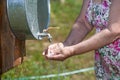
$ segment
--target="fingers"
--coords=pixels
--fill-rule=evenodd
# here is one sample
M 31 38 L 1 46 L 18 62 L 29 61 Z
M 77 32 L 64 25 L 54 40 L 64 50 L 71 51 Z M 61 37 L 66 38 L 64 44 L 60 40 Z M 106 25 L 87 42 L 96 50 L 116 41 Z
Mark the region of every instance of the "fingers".
M 46 57 L 48 60 L 52 60 L 61 61 L 65 60 L 64 55 L 60 54 L 56 55 L 50 56 L 47 55 Z
M 50 45 L 43 53 L 43 54 L 46 58 L 50 60 L 54 60 L 63 61 L 65 58 L 63 51 L 64 46 L 63 43 L 57 43 Z
M 50 51 L 52 53 L 56 54 L 60 52 L 63 47 L 63 44 L 61 43 L 56 43 L 54 44 L 53 44 L 48 47 L 48 51 Z
M 46 48 L 42 54 L 45 56 L 46 55 L 49 53 L 53 52 L 51 51 L 55 49 L 57 44 L 53 44 L 51 45 L 50 45 Z

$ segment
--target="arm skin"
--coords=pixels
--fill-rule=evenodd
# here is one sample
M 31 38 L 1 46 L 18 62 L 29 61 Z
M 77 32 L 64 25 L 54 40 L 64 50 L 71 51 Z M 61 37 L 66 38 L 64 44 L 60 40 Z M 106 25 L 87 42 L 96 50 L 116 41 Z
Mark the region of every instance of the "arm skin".
M 117 39 L 120 38 L 120 24 L 114 23 L 116 24 L 111 25 L 111 28 L 107 28 L 98 33 L 94 35 L 90 38 L 79 43 L 74 45 L 69 46 L 65 46 L 61 43 L 57 43 L 49 46 L 47 52 L 45 54 L 46 58 L 51 60 L 55 60 L 62 61 L 72 56 L 78 55 L 89 51 L 97 49 L 112 42 Z M 48 55 L 49 53 L 50 51 L 52 54 L 53 55 Z
M 55 57 L 55 56 L 53 56 L 50 57 L 49 53 L 52 52 L 54 54 L 60 53 L 61 51 L 61 50 L 65 52 L 63 53 L 66 53 L 66 59 L 68 55 L 69 56 L 70 56 L 71 50 L 68 49 L 71 49 L 69 47 L 73 45 L 77 44 L 83 40 L 86 36 L 93 28 L 93 26 L 92 26 L 86 21 L 85 16 L 86 11 L 87 7 L 86 5 L 88 5 L 89 0 L 83 0 L 83 3 L 81 11 L 72 28 L 71 31 L 68 36 L 66 40 L 62 43 L 56 43 L 52 45 L 48 46 L 48 47 L 43 53 L 44 56 L 48 59 L 52 59 L 53 61 L 55 59 L 56 60 L 57 57 L 59 59 L 57 60 L 63 60 L 64 56 L 65 57 L 64 55 L 63 58 L 59 58 L 59 56 L 57 56 L 53 59 L 53 57 Z M 63 49 L 64 47 L 64 51 Z M 69 51 L 70 51 L 69 53 L 68 51 Z
M 111 30 L 107 28 L 108 29 L 105 29 L 100 32 L 96 34 L 90 38 L 86 40 L 81 42 L 81 43 L 71 46 L 69 46 L 71 49 L 72 51 L 73 49 L 72 54 L 69 55 L 74 55 L 86 52 L 97 49 L 103 47 L 103 46 L 108 44 L 119 38 L 120 38 L 120 33 L 118 33 L 115 31 Z M 120 25 L 116 24 L 112 24 L 114 25 L 110 26 L 116 28 L 116 31 L 118 29 L 119 31 Z
M 80 19 L 83 17 L 78 18 L 77 20 L 78 22 L 82 20 L 84 21 L 76 24 L 79 24 L 79 27 L 73 26 L 73 28 L 70 34 L 67 39 L 64 43 L 57 43 L 49 46 L 47 50 L 47 52 L 45 52 L 45 55 L 47 59 L 54 60 L 62 61 L 72 56 L 81 54 L 89 51 L 98 49 L 99 48 L 103 47 L 103 46 L 108 44 L 119 38 L 120 38 L 120 15 L 119 15 L 120 13 L 120 8 L 119 3 L 120 1 L 118 0 L 118 2 L 116 1 L 113 2 L 112 5 L 110 13 L 109 22 L 108 27 L 100 32 L 94 35 L 86 40 L 82 41 L 82 40 L 86 35 L 92 28 L 92 27 L 86 25 L 89 25 L 84 23 L 88 22 L 84 20 L 86 19 Z M 53 54 L 49 56 L 48 54 L 49 52 L 53 53 Z M 80 36 L 82 37 L 79 37 L 79 40 L 76 40 L 78 36 Z M 77 37 L 72 38 L 74 37 L 72 36 L 77 36 Z M 72 43 L 73 41 L 74 43 L 74 44 Z M 117 14 L 118 16 L 116 16 Z M 78 29 L 78 33 L 77 31 Z M 83 12 L 84 14 L 84 11 Z M 115 13 L 112 13 L 113 12 Z
M 110 43 L 119 38 L 120 38 L 120 14 L 119 16 L 120 12 L 120 4 L 119 6 L 120 0 L 115 0 L 117 1 L 112 1 L 112 3 L 110 13 L 108 25 L 108 27 L 100 32 L 94 35 L 90 38 L 86 40 L 81 42 L 78 44 L 71 46 L 72 47 L 68 46 L 72 49 L 70 50 L 74 50 L 72 51 L 72 55 L 75 54 L 73 55 L 78 54 L 79 54 L 93 50 L 100 48 Z
M 86 21 L 85 16 L 86 10 L 87 8 L 86 3 L 87 5 L 89 0 L 83 0 L 83 4 L 80 14 L 76 20 L 67 38 L 64 42 L 64 45 L 67 46 L 73 45 L 78 43 L 82 41 L 86 36 L 93 28 L 93 26 L 92 26 Z

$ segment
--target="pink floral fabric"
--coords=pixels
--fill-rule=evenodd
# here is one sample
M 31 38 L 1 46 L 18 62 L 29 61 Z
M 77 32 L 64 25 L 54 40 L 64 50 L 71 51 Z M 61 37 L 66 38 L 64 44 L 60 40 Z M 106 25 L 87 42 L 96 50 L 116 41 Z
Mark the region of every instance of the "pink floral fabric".
M 120 80 L 120 39 L 118 39 L 116 40 L 110 44 L 107 45 L 95 51 L 95 67 L 96 79 L 99 80 Z M 90 0 L 88 6 L 85 17 L 91 24 L 92 25 L 96 27 L 96 33 L 100 32 L 101 31 L 106 28 L 107 28 L 108 24 L 109 12 L 110 12 L 111 0 L 103 0 L 103 2 L 101 4 L 95 3 L 91 0 Z

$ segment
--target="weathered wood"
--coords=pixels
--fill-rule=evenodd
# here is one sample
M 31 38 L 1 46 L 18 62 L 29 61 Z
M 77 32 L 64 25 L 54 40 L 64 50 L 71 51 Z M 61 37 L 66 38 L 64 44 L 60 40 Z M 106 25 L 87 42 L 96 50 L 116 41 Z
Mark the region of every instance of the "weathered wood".
M 21 63 L 23 59 L 24 54 L 25 56 L 25 40 L 18 40 L 13 33 L 10 28 L 10 24 L 9 23 L 6 8 L 7 10 L 6 5 L 6 0 L 0 0 L 0 74 L 1 74 L 7 71 L 15 66 L 19 64 L 21 64 Z
M 2 1 L 0 0 L 0 25 L 2 22 Z M 1 45 L 0 47 L 0 74 L 2 71 L 2 58 L 1 49 Z M 0 46 L 1 44 L 1 36 L 0 38 Z M 0 30 L 0 36 L 1 34 L 1 29 Z M 1 27 L 1 24 L 0 26 Z M 1 77 L 1 76 L 0 75 L 0 77 Z

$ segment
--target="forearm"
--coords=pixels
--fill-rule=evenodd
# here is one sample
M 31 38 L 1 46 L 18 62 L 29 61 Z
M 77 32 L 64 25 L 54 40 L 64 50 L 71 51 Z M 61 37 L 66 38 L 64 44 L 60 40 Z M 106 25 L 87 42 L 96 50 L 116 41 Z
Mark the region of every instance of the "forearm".
M 116 39 L 117 39 L 118 35 L 116 34 L 115 34 L 109 30 L 107 29 L 106 29 L 102 31 L 101 32 L 96 34 L 90 38 L 86 40 L 81 42 L 78 44 L 72 46 L 73 52 L 73 54 L 72 55 L 84 53 L 89 51 L 97 49 L 103 47 L 103 46 L 108 44 L 112 42 Z
M 82 41 L 86 36 L 92 29 L 92 26 L 89 30 L 88 26 L 87 28 L 86 25 L 84 22 L 78 22 L 74 24 L 72 29 L 68 36 L 64 42 L 65 47 L 66 46 L 69 46 L 74 45 Z
M 85 16 L 87 8 L 86 4 L 88 4 L 89 0 L 83 0 L 83 4 L 79 15 L 76 20 L 73 26 L 71 31 L 68 36 L 64 42 L 65 47 L 66 46 L 69 46 L 74 45 L 82 41 L 86 36 L 92 29 L 93 28 L 88 22 L 87 20 L 86 22 Z

